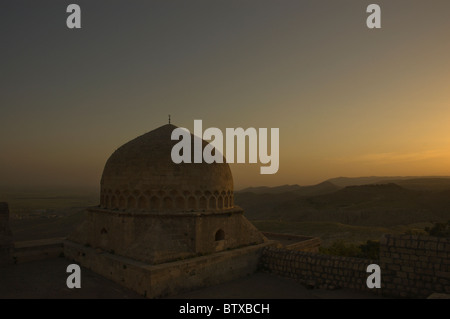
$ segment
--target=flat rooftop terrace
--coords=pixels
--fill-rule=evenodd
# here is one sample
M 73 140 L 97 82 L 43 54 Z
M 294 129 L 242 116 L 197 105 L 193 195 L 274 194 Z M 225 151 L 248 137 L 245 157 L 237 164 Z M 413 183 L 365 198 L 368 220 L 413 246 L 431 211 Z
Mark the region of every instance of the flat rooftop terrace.
M 56 299 L 139 299 L 144 297 L 115 283 L 85 268 L 81 267 L 81 289 L 69 289 L 66 285 L 67 276 L 66 269 L 71 262 L 64 258 L 51 258 L 13 265 L 0 266 L 0 298 L 28 299 L 33 298 Z M 374 294 L 346 289 L 331 290 L 317 289 L 308 289 L 304 286 L 291 279 L 279 277 L 268 273 L 258 272 L 250 276 L 213 286 L 169 297 L 169 298 L 192 299 L 375 299 L 380 297 Z

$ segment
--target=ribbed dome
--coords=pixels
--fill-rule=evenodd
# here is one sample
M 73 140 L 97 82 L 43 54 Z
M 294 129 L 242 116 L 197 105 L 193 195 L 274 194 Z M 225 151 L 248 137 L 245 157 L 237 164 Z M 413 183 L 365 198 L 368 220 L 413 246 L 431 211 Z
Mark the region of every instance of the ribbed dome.
M 233 208 L 233 180 L 229 165 L 225 163 L 188 163 L 174 164 L 171 158 L 171 149 L 178 141 L 171 141 L 171 135 L 176 126 L 167 124 L 134 139 L 117 149 L 110 157 L 106 163 L 101 180 L 101 206 L 108 209 L 117 209 L 131 211 L 175 211 L 210 210 Z M 203 141 L 203 147 L 209 143 Z M 191 133 L 192 143 L 194 138 Z

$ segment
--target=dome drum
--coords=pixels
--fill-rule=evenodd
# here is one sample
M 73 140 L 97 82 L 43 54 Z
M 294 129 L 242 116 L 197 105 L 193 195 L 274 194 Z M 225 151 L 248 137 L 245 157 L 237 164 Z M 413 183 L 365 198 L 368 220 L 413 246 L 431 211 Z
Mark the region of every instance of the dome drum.
M 233 191 L 229 190 L 215 191 L 214 192 L 198 190 L 194 192 L 185 190 L 185 191 L 168 190 L 166 191 L 161 190 L 157 191 L 146 191 L 142 192 L 137 190 L 132 191 L 124 190 L 113 190 L 109 189 L 101 191 L 100 204 L 100 208 L 115 210 L 140 211 L 197 211 L 214 210 L 229 209 L 234 207 Z

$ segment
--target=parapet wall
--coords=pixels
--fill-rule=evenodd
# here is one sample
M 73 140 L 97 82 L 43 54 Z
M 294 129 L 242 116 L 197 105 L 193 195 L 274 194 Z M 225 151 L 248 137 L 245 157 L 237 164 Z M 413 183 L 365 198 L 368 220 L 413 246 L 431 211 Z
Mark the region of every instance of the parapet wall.
M 382 282 L 383 294 L 405 297 L 426 297 L 433 293 L 450 293 L 450 239 L 419 235 L 384 235 L 380 242 L 380 258 L 382 274 Z
M 338 256 L 334 256 L 276 248 L 268 248 L 264 251 L 261 263 L 262 270 L 272 272 L 282 276 L 292 278 L 307 286 L 332 289 L 337 288 L 347 288 L 370 291 L 387 296 L 396 297 L 425 298 L 434 293 L 450 294 L 450 239 L 427 236 L 407 235 L 384 235 L 380 242 L 380 260 L 373 260 Z M 367 277 L 371 274 L 366 272 L 369 264 L 379 264 L 381 271 L 381 288 L 367 288 L 366 283 Z
M 52 238 L 46 239 L 29 241 L 15 242 L 14 244 L 15 248 L 14 250 L 13 257 L 14 263 L 21 263 L 45 259 L 50 258 L 63 257 L 63 242 L 64 238 Z
M 262 270 L 271 272 L 286 277 L 292 278 L 310 287 L 330 289 L 341 288 L 349 288 L 359 290 L 372 290 L 366 287 L 366 281 L 369 274 L 366 272 L 367 266 L 377 262 L 372 260 L 356 258 L 326 255 L 314 253 L 275 248 L 265 248 L 261 262 L 261 266 Z

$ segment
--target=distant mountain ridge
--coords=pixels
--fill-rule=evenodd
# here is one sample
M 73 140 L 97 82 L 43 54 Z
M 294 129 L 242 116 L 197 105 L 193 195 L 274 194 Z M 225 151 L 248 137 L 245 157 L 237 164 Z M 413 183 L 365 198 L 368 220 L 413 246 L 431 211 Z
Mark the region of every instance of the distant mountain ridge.
M 374 177 L 346 178 L 342 177 L 311 186 L 285 185 L 277 187 L 260 187 L 248 188 L 235 193 L 235 203 L 243 208 L 247 217 L 254 220 L 316 221 L 323 221 L 338 222 L 351 225 L 374 226 L 382 226 L 405 225 L 414 223 L 436 221 L 445 221 L 450 219 L 450 177 L 426 177 L 422 178 L 404 177 Z M 338 185 L 330 181 L 335 181 Z M 357 183 L 367 183 L 361 185 Z
M 252 187 L 248 187 L 234 192 L 240 193 L 269 194 L 279 194 L 287 192 L 292 192 L 300 195 L 317 195 L 323 193 L 336 191 L 347 186 L 357 186 L 373 184 L 383 184 L 394 183 L 409 189 L 443 190 L 450 189 L 450 176 L 373 176 L 369 176 L 365 177 L 342 177 L 332 178 L 318 184 L 303 186 L 296 184 L 289 185 L 289 184 L 271 187 L 266 186 Z
M 444 191 L 450 189 L 450 178 L 413 178 L 415 179 L 394 180 L 390 180 L 389 183 L 394 183 L 407 189 L 413 190 L 428 191 Z M 383 181 L 379 183 L 382 184 L 387 183 L 387 181 Z
M 295 191 L 301 189 L 301 188 L 302 187 L 297 184 L 290 185 L 286 184 L 286 185 L 277 186 L 273 187 L 264 186 L 256 187 L 250 187 L 237 191 L 242 193 L 246 192 L 249 192 L 257 194 L 266 193 L 279 193 L 284 192 Z
M 410 180 L 448 180 L 450 183 L 450 176 L 368 176 L 366 177 L 340 177 L 328 179 L 327 181 L 332 183 L 340 187 L 343 187 L 357 185 L 362 185 L 378 183 L 381 184 L 392 182 L 396 182 Z
M 289 192 L 297 195 L 304 196 L 309 196 L 323 194 L 335 191 L 341 188 L 328 181 L 326 181 L 315 185 L 301 186 L 297 184 L 291 185 L 285 185 L 273 187 L 261 186 L 263 187 L 251 187 L 238 191 L 240 193 L 269 194 L 280 194 Z

